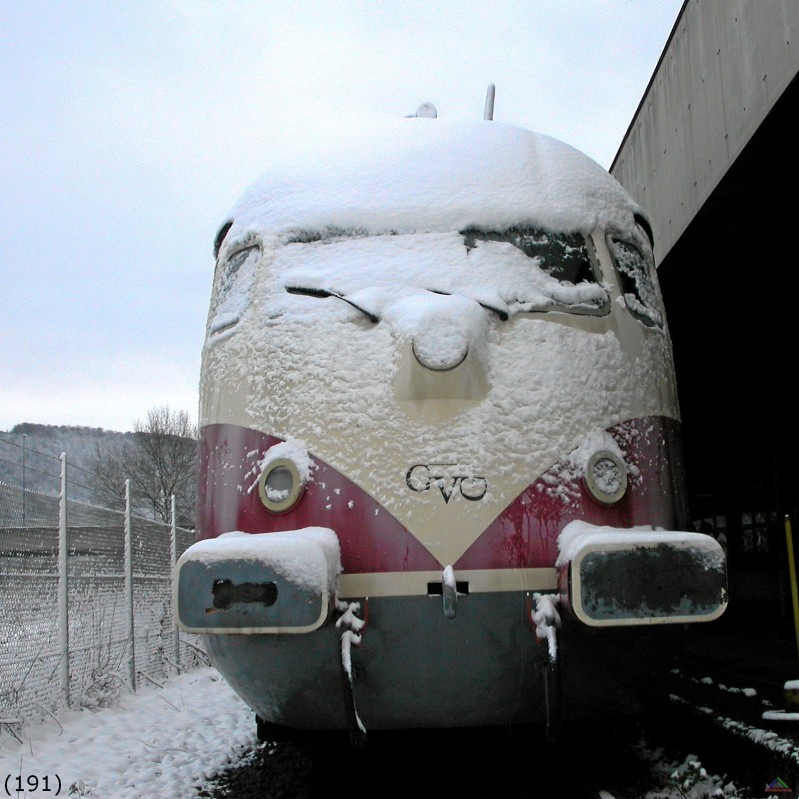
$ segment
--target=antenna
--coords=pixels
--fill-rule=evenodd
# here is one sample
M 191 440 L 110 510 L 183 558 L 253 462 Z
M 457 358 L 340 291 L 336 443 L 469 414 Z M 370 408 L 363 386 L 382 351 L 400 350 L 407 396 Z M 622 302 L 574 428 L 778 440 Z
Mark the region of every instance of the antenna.
M 488 85 L 485 104 L 484 117 L 485 120 L 493 120 L 493 116 L 495 95 L 495 85 L 492 83 Z

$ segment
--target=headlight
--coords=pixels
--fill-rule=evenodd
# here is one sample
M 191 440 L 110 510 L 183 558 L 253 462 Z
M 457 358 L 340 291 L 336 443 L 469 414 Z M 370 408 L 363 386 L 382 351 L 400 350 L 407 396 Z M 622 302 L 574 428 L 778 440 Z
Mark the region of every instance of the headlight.
M 613 505 L 619 502 L 626 492 L 628 483 L 626 466 L 618 456 L 608 450 L 602 450 L 594 453 L 588 461 L 585 471 L 585 477 L 588 488 L 593 498 L 604 505 Z
M 300 498 L 303 488 L 303 483 L 300 477 L 297 467 L 292 460 L 284 458 L 272 460 L 263 470 L 258 481 L 259 496 L 265 507 L 272 513 L 283 513 L 291 509 Z

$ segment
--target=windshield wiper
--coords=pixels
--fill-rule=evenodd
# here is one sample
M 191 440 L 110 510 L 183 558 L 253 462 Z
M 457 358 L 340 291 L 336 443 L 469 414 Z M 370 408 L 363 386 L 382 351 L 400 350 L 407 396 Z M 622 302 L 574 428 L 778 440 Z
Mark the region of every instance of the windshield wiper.
M 331 290 L 300 286 L 286 286 L 285 290 L 291 294 L 323 298 L 333 297 L 345 302 L 366 316 L 370 322 L 377 324 L 380 320 L 379 317 L 342 294 Z M 508 312 L 490 304 L 474 299 L 478 304 L 485 309 L 494 313 L 503 321 L 507 321 L 509 317 Z M 451 292 L 447 292 L 430 289 L 426 290 L 441 295 L 448 296 L 452 296 Z
M 471 297 L 468 299 L 472 299 L 485 309 L 497 314 L 497 315 L 501 321 L 508 321 L 509 315 L 506 311 Z M 433 289 L 427 289 L 427 291 L 445 296 L 452 296 L 452 293 Z
M 381 320 L 374 314 L 338 292 L 322 289 L 297 286 L 285 286 L 287 292 L 292 294 L 323 298 L 334 297 L 345 302 L 363 314 L 373 323 L 377 323 Z

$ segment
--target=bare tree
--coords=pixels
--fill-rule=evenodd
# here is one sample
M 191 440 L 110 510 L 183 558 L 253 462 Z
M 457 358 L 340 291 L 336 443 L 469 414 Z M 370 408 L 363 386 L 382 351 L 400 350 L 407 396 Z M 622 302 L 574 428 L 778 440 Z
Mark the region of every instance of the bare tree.
M 129 441 L 123 444 L 103 445 L 96 443 L 95 452 L 90 465 L 90 470 L 93 476 L 90 487 L 95 501 L 102 506 L 117 510 L 123 510 L 125 506 L 125 482 L 128 477 L 128 466 L 130 459 L 127 454 L 131 446 Z
M 138 451 L 137 468 L 131 476 L 132 484 L 138 494 L 147 500 L 163 521 L 169 521 L 171 513 L 171 496 L 175 495 L 179 518 L 184 518 L 189 511 L 193 525 L 196 505 L 197 459 L 197 428 L 191 421 L 186 411 L 173 411 L 166 405 L 149 410 L 146 422 L 136 421 L 134 425 L 134 441 Z
M 160 406 L 150 410 L 145 421 L 137 420 L 134 424 L 134 431 L 129 442 L 110 450 L 98 449 L 93 469 L 97 477 L 96 498 L 105 504 L 115 508 L 124 503 L 124 482 L 130 478 L 132 499 L 136 510 L 152 512 L 153 517 L 169 523 L 171 515 L 171 496 L 175 495 L 178 523 L 182 526 L 194 526 L 197 496 L 197 429 L 185 410 L 173 410 L 168 406 Z

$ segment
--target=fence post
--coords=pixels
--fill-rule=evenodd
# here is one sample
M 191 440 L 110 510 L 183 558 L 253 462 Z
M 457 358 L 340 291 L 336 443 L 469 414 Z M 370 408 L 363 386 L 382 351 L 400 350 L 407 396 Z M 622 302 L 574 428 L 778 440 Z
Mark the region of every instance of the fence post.
M 177 533 L 176 510 L 176 499 L 174 493 L 171 497 L 171 571 L 170 573 L 174 580 L 174 572 L 177 561 Z M 180 667 L 180 634 L 175 615 L 175 609 L 173 602 L 173 633 L 174 655 L 175 664 Z
M 26 519 L 26 434 L 22 434 L 22 519 L 23 527 L 27 526 Z
M 68 611 L 68 576 L 67 543 L 68 523 L 67 500 L 67 453 L 61 453 L 61 459 L 59 506 L 58 563 L 58 619 L 60 662 L 60 676 L 61 692 L 67 707 L 70 703 L 69 626 Z
M 129 677 L 131 689 L 136 692 L 135 640 L 133 590 L 132 539 L 131 498 L 130 479 L 126 479 L 125 483 L 124 558 L 127 637 L 130 643 L 129 656 Z

